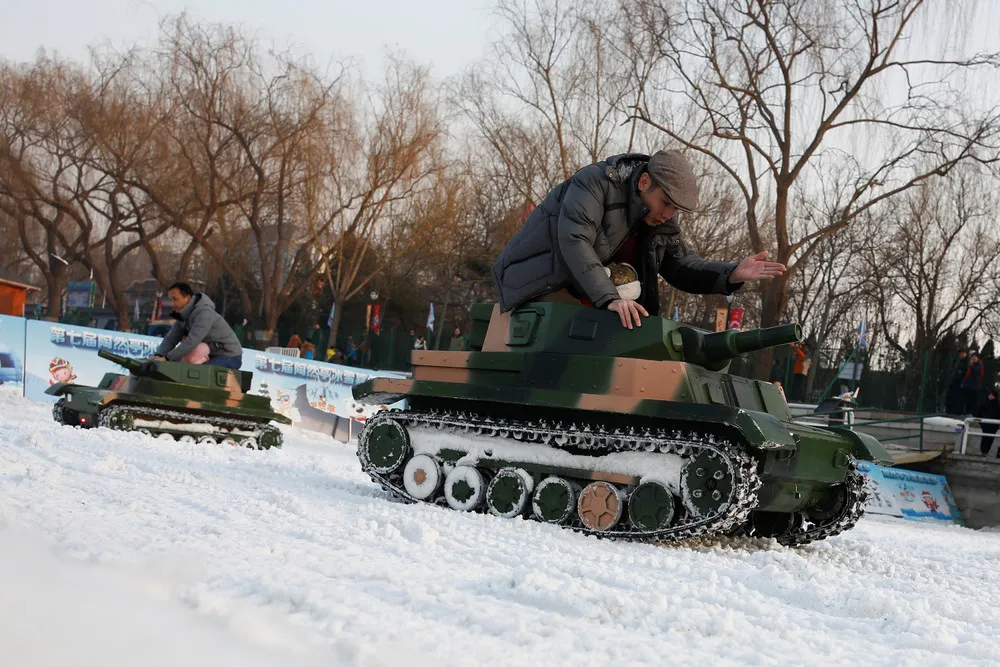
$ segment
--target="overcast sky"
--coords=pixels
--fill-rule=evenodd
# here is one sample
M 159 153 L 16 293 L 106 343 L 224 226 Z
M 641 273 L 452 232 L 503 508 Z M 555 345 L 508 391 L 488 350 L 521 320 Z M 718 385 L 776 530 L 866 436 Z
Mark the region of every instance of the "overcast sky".
M 4 0 L 0 31 L 0 59 L 33 60 L 40 47 L 77 60 L 87 60 L 86 46 L 108 40 L 117 48 L 129 47 L 139 41 L 149 44 L 156 36 L 159 18 L 186 10 L 194 19 L 240 24 L 266 42 L 313 55 L 318 64 L 327 64 L 331 59 L 356 58 L 373 77 L 380 73 L 386 49 L 399 50 L 422 64 L 431 65 L 437 77 L 453 76 L 484 55 L 496 22 L 490 10 L 492 0 L 347 0 L 202 0 L 196 3 L 179 0 Z

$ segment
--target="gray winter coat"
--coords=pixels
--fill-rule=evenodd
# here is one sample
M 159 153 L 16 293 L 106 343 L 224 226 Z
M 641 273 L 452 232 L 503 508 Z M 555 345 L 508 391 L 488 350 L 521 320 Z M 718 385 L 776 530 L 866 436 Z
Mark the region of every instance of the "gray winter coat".
M 180 361 L 200 343 L 204 341 L 210 348 L 210 357 L 236 357 L 242 355 L 242 348 L 235 334 L 215 308 L 214 302 L 205 294 L 196 293 L 186 306 L 179 311 L 172 312 L 170 316 L 177 320 L 172 326 L 157 349 L 156 356 L 164 356 L 171 361 Z
M 638 179 L 645 171 L 649 156 L 641 154 L 622 154 L 585 167 L 551 191 L 501 253 L 491 272 L 498 291 L 501 310 L 506 312 L 545 293 L 568 286 L 600 309 L 619 296 L 617 290 L 603 269 L 618 251 L 631 233 L 638 234 L 639 275 L 643 291 L 639 301 L 652 315 L 659 314 L 657 274 L 682 291 L 701 294 L 730 294 L 743 284 L 728 285 L 728 276 L 737 265 L 706 260 L 689 251 L 683 241 L 676 217 L 654 228 L 641 223 L 648 212 L 638 193 Z

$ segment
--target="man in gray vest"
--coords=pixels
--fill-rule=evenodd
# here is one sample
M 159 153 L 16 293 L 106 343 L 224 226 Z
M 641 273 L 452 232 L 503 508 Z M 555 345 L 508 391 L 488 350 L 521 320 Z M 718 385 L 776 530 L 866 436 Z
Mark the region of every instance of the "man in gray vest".
M 785 272 L 784 264 L 766 261 L 766 250 L 734 264 L 705 260 L 686 249 L 677 220 L 678 212 L 690 212 L 698 207 L 698 184 L 690 164 L 679 151 L 658 151 L 652 157 L 642 154 L 622 154 L 585 167 L 551 191 L 501 253 L 491 272 L 498 291 L 501 311 L 507 312 L 531 300 L 568 300 L 617 311 L 625 328 L 641 325 L 640 317 L 659 314 L 657 275 L 684 292 L 703 294 L 732 294 L 746 281 L 770 279 Z M 625 264 L 634 268 L 634 274 L 626 269 L 635 291 L 618 290 L 622 280 L 613 280 L 611 274 Z

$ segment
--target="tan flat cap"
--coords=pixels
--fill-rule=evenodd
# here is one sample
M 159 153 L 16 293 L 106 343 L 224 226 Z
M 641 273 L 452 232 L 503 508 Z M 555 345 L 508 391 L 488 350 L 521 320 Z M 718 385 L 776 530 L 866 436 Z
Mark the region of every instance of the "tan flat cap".
M 648 171 L 655 184 L 662 188 L 673 203 L 682 211 L 691 211 L 697 208 L 699 200 L 699 191 L 696 177 L 690 164 L 681 152 L 677 150 L 657 151 L 650 159 L 648 165 Z

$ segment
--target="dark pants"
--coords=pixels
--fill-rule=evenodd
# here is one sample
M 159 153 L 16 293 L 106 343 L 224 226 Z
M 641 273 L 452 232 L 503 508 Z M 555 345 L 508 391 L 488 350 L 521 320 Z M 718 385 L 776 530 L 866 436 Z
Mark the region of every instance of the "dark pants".
M 204 365 L 220 366 L 232 369 L 240 369 L 242 362 L 242 355 L 232 357 L 211 357 Z
M 806 396 L 807 374 L 794 374 L 792 377 L 790 392 L 793 401 L 806 402 Z
M 962 389 L 965 400 L 965 414 L 975 414 L 977 408 L 978 408 L 981 401 L 980 396 L 980 390 L 976 388 L 969 388 L 967 387 Z
M 994 438 L 985 435 L 981 437 L 981 452 L 983 456 L 987 456 L 993 444 Z M 995 434 L 1000 429 L 1000 425 L 994 424 L 983 424 L 981 430 L 985 433 Z M 1000 452 L 998 452 L 998 458 L 1000 458 Z

